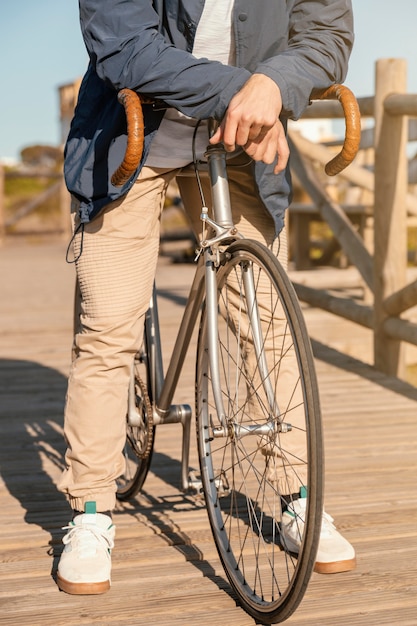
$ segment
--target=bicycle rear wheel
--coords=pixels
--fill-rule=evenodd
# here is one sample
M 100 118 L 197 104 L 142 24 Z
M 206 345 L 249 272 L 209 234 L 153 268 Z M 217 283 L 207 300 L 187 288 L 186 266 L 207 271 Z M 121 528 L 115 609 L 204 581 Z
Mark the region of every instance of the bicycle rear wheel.
M 276 259 L 265 247 L 254 241 L 242 240 L 232 244 L 223 256 L 223 263 L 217 271 L 218 305 L 217 321 L 218 329 L 217 347 L 220 366 L 220 384 L 225 412 L 223 421 L 216 410 L 213 374 L 210 370 L 208 348 L 208 313 L 203 310 L 198 341 L 196 381 L 197 435 L 203 486 L 210 523 L 218 552 L 228 578 L 244 609 L 261 623 L 276 623 L 288 619 L 302 599 L 314 565 L 321 523 L 322 505 L 322 434 L 318 391 L 310 343 L 297 297 L 285 272 Z M 297 556 L 290 552 L 282 535 L 283 513 L 300 494 L 308 493 L 306 513 L 300 525 L 301 546 Z
M 151 400 L 148 394 L 149 382 L 149 364 L 147 348 L 146 331 L 145 327 L 143 343 L 141 348 L 135 358 L 134 367 L 134 392 L 131 398 L 126 419 L 126 440 L 123 453 L 125 458 L 125 472 L 117 479 L 117 487 L 116 496 L 118 500 L 123 501 L 133 498 L 143 486 L 151 464 L 155 433 L 153 422 Z

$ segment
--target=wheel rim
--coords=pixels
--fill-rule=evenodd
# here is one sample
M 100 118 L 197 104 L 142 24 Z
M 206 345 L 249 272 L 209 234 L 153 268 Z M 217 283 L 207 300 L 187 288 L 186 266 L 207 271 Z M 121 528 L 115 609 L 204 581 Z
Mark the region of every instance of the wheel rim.
M 294 331 L 296 311 L 284 310 L 285 323 L 281 323 L 282 345 L 275 363 L 267 369 L 274 389 L 281 389 L 279 378 L 283 376 L 282 356 L 292 354 L 298 370 L 297 389 L 286 393 L 285 400 L 280 406 L 280 421 L 287 424 L 298 414 L 296 428 L 301 435 L 304 457 L 289 451 L 286 439 L 291 435 L 282 432 L 274 425 L 249 436 L 244 431 L 257 425 L 267 425 L 276 421 L 262 381 L 265 376 L 256 371 L 260 360 L 248 373 L 243 365 L 254 343 L 249 337 L 251 333 L 248 309 L 239 299 L 242 267 L 249 264 L 254 267 L 255 284 L 258 289 L 261 284 L 265 296 L 265 285 L 271 282 L 269 261 L 252 254 L 243 244 L 235 249 L 226 267 L 219 270 L 219 348 L 223 394 L 228 422 L 222 436 L 215 436 L 217 419 L 210 387 L 210 375 L 205 340 L 205 320 L 203 315 L 199 349 L 198 395 L 199 451 L 208 512 L 218 551 L 229 579 L 247 610 L 256 616 L 293 612 L 300 601 L 313 566 L 318 534 L 313 522 L 317 516 L 316 508 L 321 506 L 321 497 L 319 469 L 321 459 L 317 442 L 319 434 L 310 422 L 313 410 L 319 420 L 318 400 L 315 385 L 311 378 L 312 364 L 304 348 L 309 337 L 301 337 L 299 328 Z M 315 483 L 314 498 L 309 498 L 304 531 L 304 541 L 298 559 L 284 547 L 281 535 L 283 497 L 295 493 L 293 485 Z M 279 306 L 282 315 L 282 303 L 276 288 L 281 285 L 282 276 L 276 272 L 274 259 L 272 271 L 273 287 L 269 296 L 271 323 L 262 323 L 265 343 L 268 333 L 277 334 L 273 321 Z M 231 308 L 245 318 L 238 323 L 235 314 L 229 315 Z
M 126 417 L 126 440 L 123 452 L 125 463 L 125 468 L 124 472 L 117 481 L 117 490 L 116 495 L 119 500 L 125 500 L 134 496 L 142 486 L 148 472 L 152 456 L 155 431 L 153 420 L 152 405 L 147 392 L 147 388 L 140 375 L 147 375 L 145 368 L 146 357 L 138 358 L 135 364 L 135 398 L 136 412 L 132 423 L 128 413 Z

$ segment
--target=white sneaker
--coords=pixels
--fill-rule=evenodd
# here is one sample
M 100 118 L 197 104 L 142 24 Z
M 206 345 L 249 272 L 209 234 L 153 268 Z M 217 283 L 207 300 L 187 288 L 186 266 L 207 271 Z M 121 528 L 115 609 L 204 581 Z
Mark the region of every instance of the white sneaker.
M 351 544 L 337 531 L 333 523 L 333 518 L 323 511 L 322 524 L 318 549 L 314 571 L 319 573 L 326 574 L 350 571 L 356 567 L 356 560 L 355 551 Z M 298 555 L 303 533 L 307 498 L 299 498 L 291 503 L 283 514 L 281 526 L 281 536 L 283 544 L 288 551 Z
M 88 502 L 86 506 L 86 513 L 78 515 L 63 529 L 69 531 L 63 538 L 64 548 L 58 565 L 57 580 L 58 587 L 63 591 L 70 594 L 90 595 L 104 593 L 110 588 L 111 560 L 111 550 L 114 545 L 115 528 L 111 518 L 107 515 L 95 512 L 95 503 Z

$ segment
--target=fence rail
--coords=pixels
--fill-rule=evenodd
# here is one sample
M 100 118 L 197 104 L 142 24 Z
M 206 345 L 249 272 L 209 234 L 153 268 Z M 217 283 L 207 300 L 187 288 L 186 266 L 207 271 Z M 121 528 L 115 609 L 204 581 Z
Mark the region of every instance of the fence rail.
M 334 296 L 324 290 L 318 290 L 295 284 L 300 299 L 371 329 L 374 336 L 374 366 L 387 374 L 405 377 L 404 341 L 417 346 L 417 325 L 410 316 L 410 309 L 417 305 L 417 280 L 406 285 L 407 263 L 407 217 L 417 215 L 417 196 L 408 191 L 407 140 L 415 136 L 415 124 L 408 131 L 407 116 L 417 117 L 417 94 L 406 94 L 406 62 L 401 59 L 382 59 L 376 63 L 376 92 L 374 97 L 358 99 L 361 114 L 375 119 L 374 140 L 375 159 L 374 173 L 353 163 L 342 175 L 348 182 L 373 193 L 373 246 L 369 250 L 341 206 L 328 196 L 313 167 L 314 162 L 324 163 L 328 160 L 330 149 L 307 141 L 296 133 L 291 133 L 292 165 L 302 185 L 310 196 L 322 218 L 327 222 L 341 247 L 356 267 L 373 296 L 373 306 L 351 299 Z M 342 115 L 335 102 L 317 102 L 311 106 L 306 114 L 308 118 L 323 117 L 336 118 Z
M 373 305 L 345 297 L 341 298 L 324 290 L 317 290 L 305 285 L 295 284 L 300 299 L 371 329 L 374 336 L 374 365 L 385 373 L 403 377 L 405 368 L 403 341 L 417 345 L 417 327 L 410 314 L 410 309 L 417 305 L 417 281 L 406 284 L 407 256 L 407 228 L 409 220 L 417 217 L 417 195 L 407 189 L 408 162 L 407 157 L 407 142 L 417 140 L 417 119 L 408 124 L 408 116 L 417 118 L 417 94 L 406 94 L 407 63 L 401 59 L 382 59 L 376 62 L 375 95 L 358 99 L 361 116 L 375 119 L 374 129 L 365 131 L 361 147 L 364 151 L 374 148 L 374 171 L 354 163 L 338 176 L 338 181 L 368 193 L 368 205 L 347 208 L 328 194 L 313 164 L 325 164 L 333 154 L 332 148 L 337 143 L 318 144 L 310 142 L 297 132 L 289 131 L 292 168 L 311 200 L 303 208 L 296 204 L 289 208 L 290 219 L 298 214 L 301 223 L 312 212 L 317 212 L 329 226 L 337 243 L 358 270 L 368 293 L 372 295 Z M 0 238 L 5 235 L 6 229 L 35 208 L 45 198 L 41 196 L 33 199 L 14 216 L 6 221 L 4 213 L 4 170 L 0 165 Z M 304 114 L 304 119 L 343 118 L 343 110 L 337 101 L 318 101 L 313 103 Z M 61 178 L 46 194 L 56 193 L 62 214 L 62 230 L 67 234 L 69 226 L 68 209 L 69 198 Z M 373 242 L 366 241 L 352 218 L 352 214 L 359 220 L 368 220 L 370 212 L 373 217 Z M 300 233 L 307 232 L 305 226 L 299 233 L 298 250 L 308 245 Z
M 70 198 L 65 186 L 62 174 L 54 172 L 37 171 L 23 172 L 12 171 L 6 172 L 4 166 L 0 163 L 0 242 L 14 226 L 26 217 L 35 211 L 47 201 L 55 197 L 60 219 L 59 229 L 66 237 L 70 231 L 70 209 L 69 211 Z M 5 186 L 6 176 L 8 179 L 15 178 L 36 178 L 56 180 L 56 182 L 46 189 L 33 196 L 11 215 L 7 217 L 5 209 Z

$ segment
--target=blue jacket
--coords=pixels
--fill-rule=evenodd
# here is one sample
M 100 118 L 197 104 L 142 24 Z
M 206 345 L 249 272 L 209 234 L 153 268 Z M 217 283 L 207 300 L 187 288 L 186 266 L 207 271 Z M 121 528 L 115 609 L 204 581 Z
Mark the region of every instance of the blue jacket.
M 282 117 L 296 119 L 303 113 L 314 91 L 344 80 L 353 40 L 353 22 L 351 0 L 235 0 L 233 21 L 236 44 L 236 67 L 225 66 L 217 62 L 194 58 L 190 53 L 205 0 L 79 0 L 81 29 L 90 59 L 89 67 L 83 79 L 75 112 L 65 150 L 65 176 L 68 190 L 80 200 L 80 217 L 82 222 L 89 221 L 108 203 L 126 193 L 135 181 L 148 152 L 150 144 L 164 113 L 154 110 L 151 105 L 144 105 L 145 147 L 141 166 L 131 180 L 121 188 L 113 187 L 110 181 L 111 175 L 123 158 L 126 141 L 126 124 L 123 107 L 117 102 L 117 91 L 126 87 L 161 101 L 194 118 L 222 118 L 232 97 L 255 71 L 266 74 L 278 84 L 282 93 L 283 107 Z M 291 190 L 289 171 L 277 176 L 273 174 L 273 166 L 254 162 L 254 173 L 263 202 L 274 217 L 277 231 L 281 230 L 284 211 L 288 207 Z

